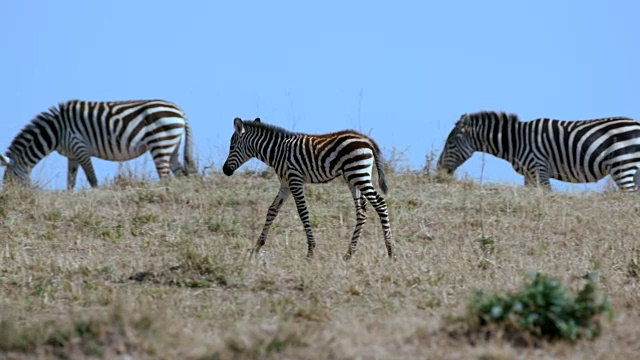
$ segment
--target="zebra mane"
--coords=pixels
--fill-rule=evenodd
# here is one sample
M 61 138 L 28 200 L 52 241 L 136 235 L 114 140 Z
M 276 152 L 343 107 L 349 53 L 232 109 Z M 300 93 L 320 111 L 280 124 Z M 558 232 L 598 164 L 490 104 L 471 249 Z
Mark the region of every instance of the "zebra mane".
M 266 130 L 266 131 L 278 133 L 284 135 L 298 135 L 301 133 L 291 131 L 279 126 L 274 125 L 261 122 L 262 121 L 244 120 L 243 121 L 244 126 L 248 128 L 254 128 Z
M 18 154 L 32 143 L 42 128 L 41 124 L 45 122 L 53 122 L 59 117 L 60 109 L 64 104 L 60 103 L 57 108 L 54 106 L 50 107 L 48 111 L 44 111 L 35 116 L 29 123 L 23 127 L 13 139 L 6 152 L 7 157 L 11 154 Z
M 480 112 L 468 113 L 463 114 L 457 122 L 455 127 L 465 127 L 471 125 L 485 123 L 490 121 L 494 121 L 494 119 L 502 119 L 513 122 L 517 122 L 520 121 L 518 115 L 513 113 L 509 113 L 504 111 L 478 111 Z

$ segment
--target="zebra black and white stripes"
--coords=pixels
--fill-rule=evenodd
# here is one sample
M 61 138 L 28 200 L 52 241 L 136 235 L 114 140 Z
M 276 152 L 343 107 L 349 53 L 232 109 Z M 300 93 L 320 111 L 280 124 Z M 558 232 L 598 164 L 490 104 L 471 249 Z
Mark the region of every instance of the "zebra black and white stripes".
M 307 257 L 313 257 L 316 244 L 310 223 L 304 188 L 304 183 L 324 183 L 341 176 L 345 179 L 351 191 L 356 209 L 356 226 L 347 251 L 343 258 L 348 259 L 354 254 L 363 226 L 366 221 L 366 206 L 367 200 L 378 213 L 382 227 L 388 256 L 393 257 L 391 229 L 387 205 L 383 197 L 377 192 L 372 183 L 373 168 L 374 164 L 378 173 L 378 180 L 381 190 L 386 194 L 387 188 L 379 148 L 373 139 L 355 131 L 347 130 L 320 135 L 313 135 L 291 132 L 275 126 L 261 123 L 259 117 L 252 121 L 244 121 L 239 118 L 234 118 L 235 131 L 231 137 L 229 154 L 222 171 L 229 176 L 245 162 L 255 157 L 274 169 L 280 180 L 280 190 L 268 210 L 263 230 L 252 252 L 256 255 L 265 242 L 271 225 L 289 194 L 293 195 L 299 215 L 306 233 L 308 245 Z
M 623 191 L 636 191 L 638 187 L 634 179 L 640 166 L 640 123 L 630 118 L 616 117 L 577 121 L 564 121 L 544 118 L 523 122 L 518 119 L 517 115 L 503 112 L 484 111 L 462 115 L 449 135 L 438 162 L 438 168 L 447 172 L 452 173 L 476 151 L 488 153 L 511 162 L 515 170 L 525 178 L 525 185 L 541 185 L 550 189 L 550 178 L 568 182 L 577 183 L 596 182 L 609 174 Z
M 70 100 L 39 114 L 19 132 L 10 145 L 6 154 L 0 157 L 0 164 L 6 166 L 4 182 L 15 180 L 27 184 L 30 180 L 30 173 L 34 166 L 51 152 L 56 151 L 68 158 L 67 188 L 71 190 L 75 185 L 78 167 L 82 167 L 91 186 L 96 187 L 98 182 L 91 160 L 91 156 L 110 161 L 123 161 L 135 159 L 149 150 L 160 178 L 167 178 L 170 170 L 175 174 L 197 172 L 197 165 L 194 159 L 191 129 L 184 113 L 176 104 L 162 100 L 150 100 L 107 102 L 95 102 L 76 100 Z M 184 166 L 179 162 L 179 147 L 183 133 L 185 135 Z

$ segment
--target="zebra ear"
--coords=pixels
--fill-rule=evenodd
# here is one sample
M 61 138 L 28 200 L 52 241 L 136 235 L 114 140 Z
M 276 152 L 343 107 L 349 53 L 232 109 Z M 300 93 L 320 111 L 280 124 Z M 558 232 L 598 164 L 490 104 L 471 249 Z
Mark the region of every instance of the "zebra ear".
M 10 159 L 3 154 L 0 153 L 0 166 L 8 166 L 10 163 Z
M 261 121 L 260 117 L 256 117 L 254 121 L 255 122 L 261 122 Z
M 466 113 L 462 115 L 456 124 L 456 126 L 461 132 L 465 132 L 466 129 L 467 131 L 468 124 L 467 120 L 468 118 Z
M 239 135 L 240 135 L 244 134 L 245 130 L 243 122 L 241 118 L 237 117 L 234 120 L 234 124 L 235 132 Z

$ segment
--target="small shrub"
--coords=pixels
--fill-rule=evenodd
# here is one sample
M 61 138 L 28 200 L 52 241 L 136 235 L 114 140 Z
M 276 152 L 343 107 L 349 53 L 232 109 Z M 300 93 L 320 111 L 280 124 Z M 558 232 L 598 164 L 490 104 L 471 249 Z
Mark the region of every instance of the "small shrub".
M 435 175 L 437 172 L 437 162 L 439 157 L 437 154 L 437 150 L 432 146 L 431 150 L 425 155 L 425 164 L 422 170 L 423 175 L 430 176 Z
M 585 285 L 575 297 L 558 281 L 547 275 L 537 273 L 532 278 L 531 283 L 525 285 L 521 291 L 511 294 L 504 295 L 498 294 L 486 294 L 478 290 L 472 294 L 469 308 L 471 320 L 480 327 L 490 324 L 497 324 L 520 333 L 524 332 L 534 336 L 554 340 L 562 339 L 572 341 L 582 338 L 593 339 L 599 336 L 601 328 L 598 319 L 600 314 L 607 313 L 610 321 L 614 313 L 606 296 L 598 294 L 596 290 L 595 276 L 590 274 Z
M 402 150 L 392 147 L 391 149 L 383 152 L 382 157 L 383 167 L 387 175 L 399 174 L 405 172 L 409 172 L 410 167 L 408 157 L 406 154 L 409 149 Z

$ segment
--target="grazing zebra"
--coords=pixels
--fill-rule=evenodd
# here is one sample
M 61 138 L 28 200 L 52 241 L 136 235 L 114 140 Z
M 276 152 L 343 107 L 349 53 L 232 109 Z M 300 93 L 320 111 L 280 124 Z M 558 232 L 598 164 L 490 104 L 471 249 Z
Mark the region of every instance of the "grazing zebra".
M 54 150 L 68 158 L 67 188 L 72 191 L 76 182 L 78 166 L 82 167 L 92 188 L 98 184 L 91 159 L 92 156 L 111 161 L 122 161 L 134 159 L 149 151 L 152 157 L 160 179 L 167 178 L 170 170 L 175 174 L 183 173 L 188 174 L 197 172 L 197 165 L 194 160 L 191 130 L 184 112 L 175 104 L 162 100 L 123 101 L 117 102 L 94 102 L 75 100 L 70 100 L 39 114 L 16 135 L 9 147 L 6 156 L 0 153 L 0 165 L 7 166 L 3 178 L 5 183 L 15 180 L 24 184 L 29 184 L 31 171 L 35 165 Z M 179 147 L 183 131 L 185 135 L 184 169 L 179 160 Z
M 366 220 L 366 201 L 372 204 L 380 217 L 388 257 L 393 258 L 391 229 L 387 206 L 383 197 L 377 192 L 372 183 L 373 165 L 377 168 L 379 186 L 385 194 L 387 189 L 379 147 L 374 140 L 353 130 L 347 130 L 321 135 L 313 135 L 291 132 L 276 126 L 261 123 L 259 117 L 252 121 L 244 121 L 239 118 L 234 118 L 235 129 L 230 141 L 230 151 L 227 159 L 223 166 L 223 172 L 229 177 L 244 163 L 254 157 L 273 168 L 280 179 L 280 190 L 268 210 L 264 227 L 252 253 L 256 255 L 264 244 L 271 225 L 283 204 L 291 192 L 295 201 L 298 212 L 306 233 L 308 245 L 307 257 L 314 257 L 315 242 L 309 219 L 304 187 L 304 183 L 324 183 L 341 176 L 346 180 L 353 196 L 356 210 L 356 226 L 347 252 L 343 258 L 348 261 L 355 252 L 357 243 Z
M 547 189 L 551 189 L 550 178 L 573 183 L 595 182 L 610 174 L 620 189 L 631 192 L 637 190 L 638 185 L 634 179 L 640 166 L 640 123 L 632 119 L 624 117 L 615 117 L 577 121 L 563 121 L 544 118 L 523 122 L 518 119 L 517 115 L 503 112 L 484 111 L 462 115 L 449 135 L 438 162 L 438 168 L 451 174 L 476 151 L 484 152 L 509 161 L 520 175 L 524 175 L 525 185 L 540 185 Z

